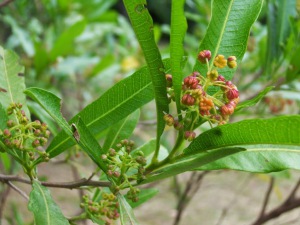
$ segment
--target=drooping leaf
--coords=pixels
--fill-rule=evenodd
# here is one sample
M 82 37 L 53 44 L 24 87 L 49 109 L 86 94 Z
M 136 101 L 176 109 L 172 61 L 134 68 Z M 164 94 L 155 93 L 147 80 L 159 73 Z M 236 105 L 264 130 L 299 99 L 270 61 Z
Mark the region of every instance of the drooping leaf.
M 96 135 L 103 131 L 110 126 L 124 118 L 154 98 L 153 90 L 149 73 L 147 66 L 139 70 L 129 77 L 121 81 L 115 85 L 91 104 L 86 107 L 71 120 L 70 123 L 77 121 L 78 117 L 80 117 L 89 129 L 93 135 Z M 62 132 L 54 138 L 47 150 L 51 157 L 54 157 L 73 145 L 74 143 L 68 136 L 66 133 Z M 170 68 L 169 59 L 164 61 L 166 68 Z
M 184 13 L 184 8 L 185 0 L 172 0 L 171 19 L 171 25 L 170 48 L 171 71 L 173 86 L 175 94 L 175 98 L 178 115 L 181 113 L 180 107 L 181 109 L 181 102 L 180 100 L 182 87 L 182 80 L 183 76 L 182 69 L 182 60 L 184 53 L 183 44 L 184 38 L 187 28 L 187 24 L 186 19 Z
M 0 102 L 5 110 L 11 103 L 21 103 L 26 114 L 28 118 L 30 118 L 28 109 L 26 105 L 26 99 L 23 93 L 25 89 L 24 72 L 24 67 L 19 64 L 19 57 L 12 51 L 3 49 L 0 45 Z
M 156 142 L 157 140 L 156 149 L 157 149 L 156 154 L 158 153 L 160 138 L 163 132 L 165 125 L 164 116 L 164 112 L 169 112 L 168 103 L 168 99 L 166 89 L 165 69 L 162 61 L 160 53 L 156 44 L 153 32 L 153 23 L 152 18 L 148 11 L 146 6 L 147 2 L 144 0 L 123 0 L 125 7 L 136 35 L 144 54 L 146 60 L 154 90 L 154 94 L 155 98 L 157 115 L 157 125 Z
M 82 21 L 79 21 L 74 24 L 69 28 L 62 33 L 55 42 L 55 43 L 50 53 L 50 58 L 53 62 L 58 56 L 64 56 L 73 52 L 74 50 L 74 42 L 76 38 L 77 37 L 83 32 L 86 26 L 86 21 L 84 20 L 80 20 Z
M 106 139 L 103 145 L 103 151 L 106 152 L 111 148 L 114 148 L 118 142 L 119 143 L 122 140 L 130 137 L 130 136 L 134 130 L 139 120 L 140 112 L 140 110 L 136 110 L 136 111 L 110 128 L 110 129 L 106 137 Z
M 231 148 L 222 148 L 211 150 L 213 151 L 204 152 L 200 150 L 189 155 L 181 155 L 177 157 L 168 164 L 161 168 L 154 170 L 148 174 L 146 180 L 142 182 L 143 184 L 166 178 L 172 176 L 188 171 L 194 170 L 204 165 L 217 160 L 226 156 L 240 152 L 246 150 L 241 147 L 233 147 Z
M 51 93 L 42 89 L 36 88 L 29 88 L 24 92 L 42 106 L 48 113 L 68 135 L 71 141 L 79 143 L 78 144 L 90 157 L 103 171 L 106 171 L 106 164 L 102 160 L 100 155 L 104 153 L 100 145 L 80 118 L 80 116 L 76 122 L 77 126 L 72 122 L 71 127 L 66 121 L 62 115 L 60 111 L 61 107 L 61 101 L 58 97 Z
M 235 110 L 235 112 L 244 108 L 250 107 L 255 105 L 256 104 L 269 92 L 275 87 L 273 86 L 272 86 L 265 88 L 265 89 L 258 94 L 258 95 L 253 98 L 249 100 L 247 100 L 238 104 Z
M 68 220 L 64 217 L 58 205 L 54 202 L 48 189 L 40 184 L 38 181 L 33 181 L 33 189 L 30 194 L 30 198 L 28 206 L 28 209 L 33 212 L 35 221 L 35 224 L 48 225 L 69 225 L 69 224 Z
M 241 60 L 246 50 L 250 28 L 257 18 L 260 12 L 264 0 L 214 0 L 212 6 L 212 17 L 208 28 L 204 38 L 201 43 L 199 48 L 199 52 L 202 50 L 210 50 L 212 54 L 211 59 L 209 62 L 209 69 L 213 68 L 213 60 L 217 54 L 222 54 L 226 57 L 231 56 L 236 56 L 238 62 Z M 223 75 L 227 80 L 231 79 L 236 69 L 231 69 L 226 67 L 219 70 L 219 73 Z M 202 75 L 206 75 L 207 71 L 206 65 L 197 61 L 194 70 L 199 71 Z
M 203 169 L 221 169 L 225 168 L 230 169 L 242 170 L 254 172 L 268 172 L 277 171 L 289 168 L 300 169 L 299 163 L 300 155 L 300 116 L 283 116 L 270 119 L 259 119 L 245 120 L 237 123 L 220 126 L 205 132 L 197 137 L 184 152 L 185 155 L 189 155 L 201 151 L 205 152 L 214 149 L 222 148 L 239 147 L 245 148 L 247 150 L 200 167 Z
M 127 200 L 129 204 L 132 208 L 135 208 L 141 205 L 146 202 L 152 198 L 159 192 L 158 189 L 154 188 L 150 188 L 152 189 L 141 189 L 139 194 L 138 195 L 138 199 L 140 199 L 136 202 L 132 202 L 132 201 L 127 199 L 127 195 L 125 195 L 125 197 Z
M 117 196 L 119 204 L 120 216 L 121 225 L 137 225 L 139 224 L 136 219 L 132 209 L 131 207 L 126 200 L 123 195 L 119 194 Z

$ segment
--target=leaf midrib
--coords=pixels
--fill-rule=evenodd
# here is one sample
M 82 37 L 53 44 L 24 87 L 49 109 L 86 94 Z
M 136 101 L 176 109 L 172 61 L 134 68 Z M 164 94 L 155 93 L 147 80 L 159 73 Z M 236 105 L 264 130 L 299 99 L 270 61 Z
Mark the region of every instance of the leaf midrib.
M 50 225 L 50 219 L 49 208 L 48 207 L 46 198 L 43 191 L 40 186 L 41 185 L 36 185 L 40 191 L 42 195 L 43 199 L 45 203 L 46 210 L 47 220 L 48 223 L 46 223 Z
M 123 104 L 119 104 L 115 107 L 111 108 L 112 109 L 108 111 L 100 117 L 97 117 L 99 118 L 92 121 L 91 122 L 86 124 L 88 128 L 91 124 L 93 124 L 97 121 L 103 118 L 118 108 L 118 106 L 124 104 L 135 97 L 137 95 L 145 89 L 151 85 L 151 82 L 149 82 L 148 85 L 146 85 L 137 92 L 134 92 L 136 93 L 130 96 L 132 97 L 127 98 L 127 100 L 123 102 L 121 103 Z M 59 145 L 55 145 L 57 146 L 47 153 L 50 153 L 54 151 L 65 143 L 71 138 L 69 137 L 65 139 L 63 140 L 65 141 L 61 141 Z
M 218 41 L 216 45 L 215 51 L 213 53 L 211 57 L 213 59 L 215 58 L 217 54 L 220 47 L 221 42 L 224 34 L 227 22 L 229 18 L 229 13 L 230 15 L 231 10 L 234 0 L 231 0 L 230 4 L 228 8 L 224 22 L 222 26 L 222 27 Z M 211 60 L 210 62 L 209 69 L 208 68 L 209 72 L 212 68 L 213 64 L 213 60 Z

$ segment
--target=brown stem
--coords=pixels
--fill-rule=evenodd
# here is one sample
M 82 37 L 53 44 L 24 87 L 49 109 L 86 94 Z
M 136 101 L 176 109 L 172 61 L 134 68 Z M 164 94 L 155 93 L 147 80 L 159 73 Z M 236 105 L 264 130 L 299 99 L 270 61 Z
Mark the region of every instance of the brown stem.
M 4 7 L 13 1 L 14 0 L 7 0 L 0 3 L 0 8 Z
M 194 195 L 200 187 L 202 181 L 204 177 L 208 172 L 208 171 L 203 172 L 197 175 L 198 172 L 197 171 L 193 171 L 186 185 L 185 189 L 181 195 L 178 202 L 177 207 L 177 212 L 173 225 L 178 225 L 181 219 L 182 215 L 188 204 Z
M 294 209 L 298 207 L 300 207 L 300 198 L 296 198 L 295 195 L 297 191 L 300 186 L 300 178 L 297 183 L 293 189 L 290 194 L 284 202 L 280 205 L 269 212 L 268 213 L 264 213 L 257 218 L 257 220 L 251 225 L 260 225 L 270 220 L 274 219 L 278 217 L 282 214 Z
M 266 208 L 268 204 L 270 197 L 271 194 L 274 186 L 274 179 L 275 181 L 274 177 L 271 177 L 270 181 L 265 197 L 262 208 L 260 213 L 259 218 L 264 216 L 265 212 L 266 212 Z
M 9 186 L 7 187 L 4 186 L 4 190 L 5 189 L 1 194 L 0 199 L 0 225 L 1 225 L 2 217 L 3 217 L 3 213 L 5 206 L 6 201 L 9 194 L 11 188 Z
M 9 181 L 7 181 L 7 185 L 17 192 L 28 201 L 29 201 L 29 198 L 27 194 L 16 186 Z
M 42 185 L 48 187 L 58 188 L 75 189 L 80 188 L 84 186 L 99 187 L 108 187 L 110 186 L 110 182 L 104 181 L 95 181 L 84 178 L 82 178 L 82 179 L 74 181 L 68 182 L 41 182 Z M 14 181 L 23 183 L 27 184 L 31 184 L 31 181 L 27 179 L 22 178 L 18 176 L 12 175 L 6 175 L 0 174 L 0 182 L 5 183 L 8 181 Z

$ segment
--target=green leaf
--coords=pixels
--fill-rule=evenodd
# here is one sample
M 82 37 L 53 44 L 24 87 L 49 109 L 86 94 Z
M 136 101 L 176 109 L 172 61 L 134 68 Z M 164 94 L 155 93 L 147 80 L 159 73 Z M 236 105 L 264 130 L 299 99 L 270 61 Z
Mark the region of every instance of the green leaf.
M 36 88 L 29 88 L 24 92 L 30 97 L 41 105 L 48 113 L 58 124 L 69 136 L 70 140 L 74 142 L 74 138 L 79 145 L 100 168 L 104 171 L 106 171 L 106 164 L 102 161 L 101 156 L 104 152 L 97 141 L 79 117 L 77 121 L 77 127 L 75 124 L 69 125 L 65 120 L 62 115 L 60 111 L 61 105 L 61 101 L 58 97 L 51 93 L 42 89 Z
M 198 136 L 184 151 L 184 155 L 189 155 L 200 151 L 204 151 L 226 147 L 241 146 L 265 144 L 299 146 L 300 144 L 300 116 L 283 116 L 270 119 L 254 119 L 241 121 L 236 123 L 219 126 L 205 132 Z
M 244 108 L 250 107 L 255 105 L 256 104 L 269 92 L 275 87 L 273 86 L 272 86 L 265 88 L 265 89 L 258 94 L 258 95 L 253 98 L 249 100 L 244 101 L 238 104 L 235 110 L 235 112 Z
M 57 135 L 58 131 L 58 129 L 53 120 L 42 108 L 40 105 L 32 101 L 28 101 L 27 103 L 31 113 L 33 114 L 39 119 L 43 122 L 45 122 L 48 126 L 48 128 L 54 136 Z
M 5 109 L 12 103 L 21 103 L 26 114 L 29 119 L 30 115 L 26 104 L 26 98 L 23 92 L 25 90 L 24 71 L 24 67 L 19 64 L 19 57 L 12 51 L 3 49 L 0 45 L 0 102 Z
M 172 0 L 171 19 L 171 28 L 170 47 L 171 69 L 172 78 L 176 104 L 177 109 L 177 113 L 180 114 L 181 112 L 180 107 L 181 109 L 181 102 L 182 80 L 183 76 L 182 69 L 182 61 L 184 54 L 183 43 L 185 34 L 187 30 L 187 24 L 186 19 L 184 13 L 184 6 L 185 0 Z
M 238 62 L 240 62 L 246 50 L 250 28 L 257 18 L 263 5 L 263 0 L 214 0 L 212 6 L 212 17 L 208 28 L 204 38 L 201 43 L 199 48 L 199 52 L 202 50 L 210 50 L 212 54 L 211 60 L 209 62 L 209 69 L 213 68 L 213 60 L 217 54 L 222 54 L 226 57 L 231 56 L 236 56 Z M 232 79 L 235 69 L 225 68 L 219 70 L 220 73 L 228 80 Z M 207 66 L 197 61 L 193 71 L 199 71 L 202 75 L 206 75 L 207 71 Z
M 33 189 L 30 194 L 30 198 L 28 206 L 28 209 L 33 212 L 35 221 L 35 224 L 42 225 L 67 225 L 69 224 L 68 220 L 64 217 L 60 209 L 56 203 L 54 202 L 48 189 L 40 184 L 38 181 L 33 181 Z
M 136 202 L 132 202 L 132 201 L 127 199 L 127 195 L 125 195 L 125 197 L 127 200 L 129 204 L 132 208 L 135 208 L 141 205 L 146 202 L 150 199 L 152 198 L 159 192 L 158 189 L 154 188 L 150 188 L 152 189 L 141 189 L 139 194 L 138 195 L 138 199 L 140 199 Z
M 265 67 L 268 74 L 272 77 L 272 67 L 277 65 L 277 63 L 282 56 L 283 51 L 283 47 L 290 33 L 291 28 L 289 20 L 291 16 L 296 16 L 296 10 L 295 6 L 296 4 L 296 0 L 283 1 L 279 0 L 273 1 L 268 1 L 267 22 L 268 27 L 267 52 L 266 63 Z
M 194 170 L 199 167 L 214 161 L 232 154 L 234 154 L 245 150 L 244 148 L 238 147 L 234 147 L 230 148 L 227 148 L 215 149 L 211 151 L 205 152 L 201 152 L 201 150 L 190 155 L 181 155 L 171 161 L 174 162 L 169 164 L 161 168 L 159 168 L 153 171 L 148 175 L 147 176 L 146 180 L 142 182 L 142 184 L 151 182 L 162 179 L 182 173 L 187 171 Z
M 58 56 L 64 56 L 73 52 L 74 50 L 74 42 L 77 37 L 83 32 L 86 26 L 86 21 L 84 20 L 77 22 L 74 24 L 68 29 L 61 34 L 56 41 L 50 53 L 50 58 L 53 62 Z
M 101 156 L 104 152 L 98 142 L 94 137 L 92 133 L 89 130 L 81 119 L 80 117 L 79 117 L 76 128 L 79 135 L 79 139 L 78 140 L 79 144 L 82 148 L 97 165 L 104 171 L 106 171 L 107 165 L 106 167 L 106 163 L 102 161 Z
M 132 209 L 126 200 L 123 195 L 119 194 L 117 195 L 118 199 L 120 212 L 120 217 L 121 225 L 137 225 L 139 224 L 136 219 Z
M 296 169 L 300 169 L 299 161 L 300 159 L 300 116 L 283 116 L 270 119 L 255 119 L 242 121 L 237 123 L 220 126 L 205 132 L 195 139 L 184 152 L 184 154 L 188 155 L 201 151 L 205 152 L 213 149 L 220 148 L 241 147 L 247 150 L 214 162 L 201 167 L 200 169 L 206 170 L 211 169 L 233 169 L 254 172 L 267 172 L 278 171 L 290 168 Z
M 2 105 L 0 101 L 0 119 L 1 117 L 0 122 L 0 131 L 5 129 L 6 127 L 7 129 L 7 125 L 8 117 L 5 109 Z
M 140 114 L 140 110 L 136 110 L 136 111 L 110 128 L 110 129 L 106 137 L 107 137 L 103 145 L 103 151 L 106 152 L 111 148 L 115 147 L 117 143 L 121 142 L 120 141 L 130 137 L 130 136 L 134 130 L 139 120 Z
M 71 120 L 70 123 L 77 121 L 78 117 L 82 117 L 81 118 L 91 132 L 95 136 L 106 129 L 127 116 L 154 98 L 149 72 L 147 67 L 143 67 L 131 76 L 119 82 L 101 96 L 95 101 L 86 107 Z M 67 148 L 71 147 L 74 143 L 68 136 L 66 133 L 62 132 L 54 138 L 47 150 L 51 158 L 61 153 Z M 165 67 L 170 69 L 169 60 L 165 60 Z
M 160 138 L 163 132 L 165 125 L 164 117 L 164 113 L 169 111 L 168 105 L 168 101 L 166 89 L 165 69 L 162 61 L 161 56 L 155 41 L 153 31 L 153 22 L 151 17 L 147 9 L 145 0 L 123 0 L 124 4 L 132 25 L 145 57 L 151 78 L 154 89 L 155 100 L 156 104 L 157 118 L 157 127 L 156 140 L 157 142 L 156 147 L 157 151 L 154 158 L 155 159 L 158 153 Z

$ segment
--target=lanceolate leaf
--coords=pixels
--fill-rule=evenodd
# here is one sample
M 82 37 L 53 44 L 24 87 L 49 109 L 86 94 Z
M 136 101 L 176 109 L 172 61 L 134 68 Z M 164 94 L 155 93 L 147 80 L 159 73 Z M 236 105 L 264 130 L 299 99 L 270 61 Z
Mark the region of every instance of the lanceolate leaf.
M 147 9 L 145 0 L 123 0 L 125 6 L 135 33 L 143 51 L 151 77 L 152 83 L 154 88 L 154 92 L 156 104 L 157 118 L 157 144 L 156 148 L 159 149 L 159 145 L 160 137 L 164 129 L 165 125 L 165 121 L 163 120 L 164 112 L 168 112 L 168 100 L 166 90 L 166 86 L 165 71 L 161 56 L 155 41 L 153 31 L 153 22 L 151 17 Z
M 126 200 L 123 195 L 119 194 L 117 195 L 118 199 L 120 212 L 120 217 L 121 225 L 137 225 L 139 224 L 136 219 L 132 209 L 131 207 Z
M 147 183 L 162 179 L 182 173 L 188 171 L 193 170 L 199 167 L 214 161 L 232 154 L 234 154 L 245 150 L 244 148 L 238 147 L 234 147 L 232 148 L 226 148 L 218 149 L 206 152 L 194 152 L 193 154 L 185 156 L 186 155 L 181 155 L 174 159 L 173 161 L 174 163 L 167 164 L 167 165 L 152 172 L 148 175 L 146 180 L 141 183 Z
M 58 124 L 69 136 L 70 140 L 77 143 L 103 171 L 106 171 L 106 164 L 102 161 L 101 156 L 104 152 L 97 141 L 79 117 L 76 122 L 76 126 L 73 122 L 71 126 L 66 122 L 62 115 L 60 111 L 61 105 L 61 101 L 58 97 L 51 93 L 42 89 L 36 88 L 29 88 L 24 92 L 30 97 L 41 105 L 48 113 Z
M 247 100 L 238 104 L 235 110 L 235 112 L 238 110 L 240 110 L 244 108 L 253 106 L 259 102 L 264 96 L 274 88 L 274 86 L 272 86 L 265 88 L 265 89 L 258 94 L 258 95 L 253 98 L 249 100 Z
M 145 67 L 136 72 L 131 76 L 121 81 L 115 85 L 95 101 L 86 107 L 69 122 L 73 123 L 76 122 L 80 116 L 81 118 L 93 135 L 98 134 L 104 130 L 127 116 L 150 101 L 154 98 L 152 85 L 148 69 Z M 46 151 L 53 157 L 59 154 L 76 143 L 64 132 L 59 133 L 54 139 Z M 170 68 L 169 59 L 164 61 L 166 68 Z
M 231 56 L 236 56 L 238 62 L 241 60 L 246 50 L 250 28 L 259 15 L 264 0 L 214 0 L 212 6 L 212 17 L 206 34 L 200 45 L 199 51 L 209 49 L 212 53 L 212 58 L 209 63 L 210 70 L 213 65 L 213 60 L 217 54 L 222 54 L 226 57 Z M 227 79 L 231 79 L 235 71 L 226 67 L 218 71 Z M 206 66 L 197 61 L 194 70 L 199 71 L 202 75 L 206 75 L 207 71 Z
M 242 121 L 237 123 L 220 126 L 205 132 L 195 139 L 188 148 L 183 151 L 186 156 L 201 151 L 206 152 L 214 149 L 223 148 L 241 147 L 247 150 L 225 158 L 204 166 L 200 168 L 207 169 L 219 169 L 224 168 L 251 171 L 252 172 L 267 172 L 276 171 L 288 168 L 300 169 L 298 158 L 300 160 L 300 116 L 284 116 L 270 119 L 255 119 Z
M 103 151 L 106 152 L 111 148 L 114 148 L 118 142 L 119 143 L 122 140 L 130 137 L 130 136 L 134 130 L 139 120 L 140 112 L 140 110 L 136 110 L 136 111 L 110 128 L 110 129 L 107 135 L 106 134 L 106 139 L 103 145 Z
M 185 0 L 172 0 L 171 26 L 170 49 L 171 67 L 171 71 L 174 91 L 178 115 L 182 112 L 180 111 L 181 105 L 180 100 L 181 94 L 183 73 L 182 72 L 182 68 L 181 64 L 184 53 L 183 44 L 184 38 L 187 28 L 187 24 L 186 19 L 184 13 L 184 6 Z
M 28 206 L 29 210 L 33 212 L 35 221 L 35 224 L 42 225 L 69 225 L 69 224 L 68 220 L 64 217 L 60 209 L 56 203 L 54 202 L 48 189 L 40 184 L 38 181 L 33 181 L 33 189 L 30 194 L 30 198 Z
M 30 118 L 28 110 L 26 106 L 26 99 L 23 93 L 25 89 L 24 72 L 24 67 L 19 64 L 19 57 L 12 51 L 3 49 L 0 45 L 0 102 L 5 110 L 11 103 L 20 103 L 23 105 L 23 109 L 26 113 L 27 117 Z

